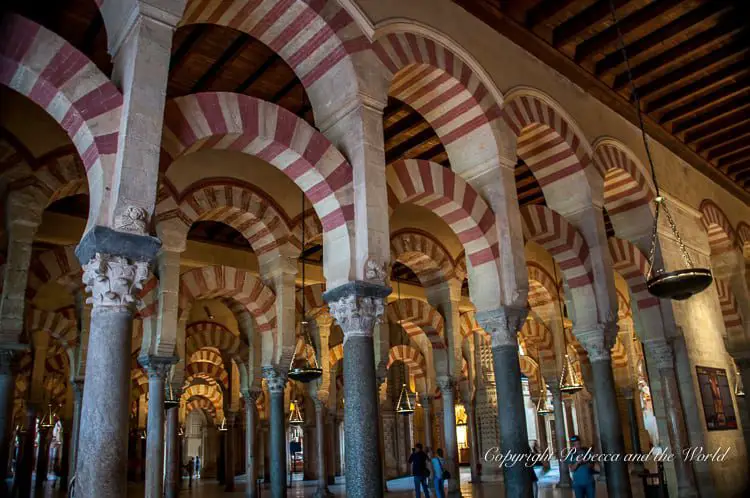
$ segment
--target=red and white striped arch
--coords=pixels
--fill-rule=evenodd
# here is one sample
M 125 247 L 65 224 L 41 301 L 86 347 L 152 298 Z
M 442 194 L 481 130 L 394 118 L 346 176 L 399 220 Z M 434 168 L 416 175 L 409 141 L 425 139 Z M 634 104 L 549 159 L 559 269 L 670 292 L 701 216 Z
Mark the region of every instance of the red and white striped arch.
M 426 288 L 456 278 L 463 280 L 464 276 L 457 275 L 454 262 L 445 247 L 436 239 L 426 233 L 412 229 L 398 231 L 391 235 L 391 253 L 392 261 L 396 261 L 410 268 L 418 277 L 422 286 Z
M 709 199 L 706 199 L 701 202 L 699 209 L 701 213 L 701 221 L 708 234 L 709 244 L 712 254 L 719 254 L 735 249 L 736 240 L 734 231 L 728 218 L 722 209 L 713 201 Z
M 483 339 L 489 341 L 490 337 L 488 333 L 480 326 L 476 320 L 474 311 L 468 311 L 460 314 L 459 318 L 460 322 L 460 332 L 463 337 L 468 337 L 472 334 L 478 332 L 480 333 Z
M 78 339 L 78 331 L 75 322 L 67 319 L 60 313 L 47 311 L 31 307 L 27 307 L 26 320 L 26 328 L 31 333 L 38 331 L 45 331 L 62 346 L 66 350 L 76 346 Z
M 257 332 L 264 333 L 275 330 L 276 321 L 275 300 L 275 295 L 271 289 L 264 285 L 260 279 L 243 270 L 225 266 L 210 266 L 191 270 L 182 274 L 180 279 L 179 312 L 180 317 L 187 313 L 194 300 L 230 297 L 245 307 L 254 316 L 257 326 Z
M 413 298 L 403 298 L 388 304 L 387 310 L 388 316 L 391 321 L 400 325 L 410 337 L 418 336 L 424 334 L 429 340 L 433 350 L 441 350 L 446 349 L 446 344 L 444 336 L 444 322 L 443 318 L 437 310 L 427 303 Z
M 189 0 L 181 24 L 210 23 L 229 27 L 248 34 L 261 41 L 279 55 L 291 68 L 307 89 L 319 82 L 319 86 L 328 90 L 329 94 L 340 98 L 353 97 L 356 93 L 358 78 L 351 57 L 358 52 L 369 49 L 370 43 L 349 14 L 339 3 L 333 0 L 304 1 L 300 0 Z M 315 101 L 311 95 L 312 102 L 315 109 Z
M 327 310 L 327 304 L 323 298 L 323 294 L 325 291 L 325 284 L 319 284 L 307 285 L 303 288 L 297 288 L 295 295 L 296 299 L 296 307 L 297 313 L 302 313 L 304 299 L 305 312 L 308 317 L 313 318 L 317 317 L 319 314 Z
M 398 345 L 390 348 L 388 357 L 387 368 L 390 368 L 395 361 L 400 361 L 409 367 L 409 373 L 415 378 L 424 378 L 426 375 L 426 364 L 423 354 L 417 349 L 408 345 Z
M 628 364 L 628 359 L 627 350 L 620 337 L 621 336 L 617 336 L 615 343 L 611 350 L 611 360 L 613 369 L 623 369 L 627 368 Z
M 240 232 L 249 243 L 259 258 L 265 255 L 279 255 L 283 252 L 293 255 L 300 251 L 292 244 L 291 232 L 285 213 L 279 211 L 274 204 L 265 194 L 249 184 L 244 184 L 234 179 L 213 179 L 207 182 L 199 182 L 187 188 L 178 196 L 161 196 L 156 206 L 155 219 L 157 223 L 171 219 L 179 220 L 182 224 L 170 227 L 172 231 L 177 230 L 182 243 L 186 240 L 190 227 L 197 221 L 212 221 L 224 223 Z
M 66 246 L 58 246 L 54 248 L 43 252 L 34 258 L 30 264 L 28 276 L 27 298 L 33 300 L 37 293 L 43 285 L 50 282 L 69 283 L 78 287 L 82 285 L 81 271 L 81 266 L 79 261 L 75 254 L 75 245 L 68 245 Z
M 203 362 L 212 363 L 218 365 L 223 365 L 223 360 L 218 352 L 211 349 L 203 349 L 196 352 L 192 355 L 188 357 L 188 363 L 197 362 Z
M 32 100 L 58 122 L 72 140 L 82 160 L 88 179 L 90 195 L 90 213 L 87 228 L 96 224 L 109 225 L 109 211 L 106 207 L 113 179 L 123 96 L 116 87 L 88 58 L 59 36 L 35 23 L 16 14 L 7 14 L 0 22 L 0 82 Z
M 519 362 L 521 373 L 526 376 L 529 382 L 529 387 L 531 392 L 539 392 L 543 383 L 541 373 L 538 362 L 528 355 L 519 355 Z
M 185 372 L 185 384 L 188 385 L 192 384 L 193 379 L 199 378 L 205 380 L 210 384 L 219 381 L 224 388 L 228 385 L 228 373 L 222 366 L 209 362 L 192 362 L 187 365 Z
M 558 290 L 553 278 L 542 266 L 534 262 L 529 261 L 527 264 L 527 270 L 529 285 L 528 302 L 531 307 L 543 306 L 550 303 L 554 300 L 558 300 Z
M 502 117 L 518 138 L 517 153 L 529 167 L 542 188 L 548 204 L 561 212 L 570 212 L 573 208 L 591 203 L 591 192 L 585 171 L 592 163 L 591 149 L 583 134 L 568 115 L 553 100 L 539 92 L 526 89 L 519 89 L 508 94 L 502 112 Z
M 185 404 L 187 414 L 188 414 L 196 410 L 202 411 L 209 419 L 215 423 L 218 423 L 223 416 L 218 414 L 223 414 L 223 411 L 218 412 L 214 404 L 208 399 L 201 396 L 194 396 L 190 401 Z
M 649 267 L 648 260 L 644 254 L 633 244 L 627 241 L 611 236 L 608 240 L 609 249 L 613 264 L 614 270 L 618 272 L 626 281 L 633 297 L 641 311 L 653 307 L 659 307 L 659 299 L 649 293 L 646 284 L 646 278 L 648 274 Z
M 604 201 L 608 214 L 612 217 L 646 206 L 650 207 L 650 202 L 655 198 L 655 192 L 645 169 L 632 153 L 620 143 L 610 139 L 597 140 L 594 149 L 594 162 L 596 169 L 604 180 Z
M 498 261 L 499 248 L 494 214 L 475 189 L 452 171 L 436 163 L 423 160 L 399 160 L 386 167 L 386 175 L 389 205 L 393 208 L 402 203 L 411 203 L 429 209 L 446 222 L 462 243 L 471 264 L 470 283 L 477 292 L 473 292 L 477 308 L 483 310 L 482 295 L 489 297 L 499 295 L 500 291 Z
M 553 360 L 555 356 L 552 334 L 548 328 L 542 323 L 536 320 L 526 320 L 521 330 L 521 334 L 527 341 L 532 343 L 538 351 L 540 361 Z
M 240 338 L 232 333 L 229 329 L 215 322 L 194 322 L 186 328 L 186 354 L 189 358 L 195 353 L 200 350 L 208 347 L 215 348 L 225 354 L 229 357 L 238 359 L 242 361 L 247 359 L 248 351 L 248 346 L 242 342 Z M 226 365 L 227 370 L 232 366 Z
M 736 298 L 728 282 L 722 279 L 714 278 L 717 289 L 722 315 L 726 330 L 728 335 L 744 333 L 743 322 L 738 306 Z
M 445 147 L 453 167 L 460 171 L 492 160 L 497 161 L 500 141 L 496 137 L 500 119 L 499 95 L 494 95 L 478 75 L 463 58 L 441 43 L 422 35 L 409 32 L 391 32 L 379 37 L 373 45 L 373 49 L 393 78 L 391 82 L 389 94 L 411 106 L 429 122 Z
M 745 250 L 746 254 L 750 254 L 750 225 L 749 225 L 743 221 L 738 224 L 736 228 L 737 239 L 742 248 Z
M 329 353 L 329 362 L 331 369 L 339 361 L 343 359 L 343 342 L 335 346 L 331 347 Z
M 302 247 L 302 231 L 303 225 L 305 230 L 305 244 L 322 243 L 323 228 L 321 223 L 313 209 L 309 209 L 304 212 L 304 216 L 301 214 L 294 218 L 290 221 L 292 236 L 297 247 Z

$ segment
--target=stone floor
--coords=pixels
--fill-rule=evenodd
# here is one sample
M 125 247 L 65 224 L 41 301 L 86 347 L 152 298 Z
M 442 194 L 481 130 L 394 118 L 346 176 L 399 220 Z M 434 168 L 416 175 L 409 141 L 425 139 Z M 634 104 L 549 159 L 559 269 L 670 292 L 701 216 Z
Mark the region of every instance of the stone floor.
M 188 488 L 188 482 L 186 478 L 183 482 L 183 488 L 180 496 L 187 498 L 236 498 L 243 497 L 246 484 L 244 478 L 238 476 L 236 491 L 231 493 L 224 492 L 222 487 L 214 480 L 194 480 L 192 488 Z M 464 498 L 497 498 L 503 496 L 503 485 L 498 483 L 483 483 L 475 486 L 468 482 L 470 477 L 468 468 L 461 468 L 461 475 L 462 485 L 461 490 Z M 572 491 L 559 489 L 553 487 L 559 477 L 557 467 L 553 466 L 547 473 L 543 474 L 537 469 L 539 477 L 539 498 L 566 498 L 574 496 Z M 389 481 L 387 497 L 414 497 L 413 480 L 409 477 Z M 311 497 L 315 490 L 315 483 L 311 481 L 294 481 L 292 488 L 288 490 L 288 498 L 300 498 Z M 34 498 L 64 498 L 60 492 L 52 488 L 48 485 L 35 493 Z M 345 488 L 342 478 L 338 483 L 329 487 L 335 497 L 345 497 Z M 134 498 L 144 497 L 143 485 L 130 485 L 128 496 Z M 632 483 L 633 489 L 633 498 L 644 498 L 642 482 L 634 479 Z M 607 497 L 606 486 L 604 482 L 597 484 L 597 498 Z M 271 498 L 270 490 L 263 490 L 262 498 Z

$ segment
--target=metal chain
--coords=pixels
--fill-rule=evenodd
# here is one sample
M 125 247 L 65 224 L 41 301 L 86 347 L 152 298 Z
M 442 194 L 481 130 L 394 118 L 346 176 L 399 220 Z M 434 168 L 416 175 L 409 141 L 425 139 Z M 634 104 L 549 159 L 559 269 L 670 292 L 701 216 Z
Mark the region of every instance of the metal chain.
M 657 241 L 657 235 L 658 221 L 661 204 L 660 202 L 656 202 L 656 207 L 653 226 L 652 230 L 652 234 L 649 254 L 648 259 L 649 269 L 647 275 L 647 280 L 650 280 L 652 277 L 654 267 L 656 251 Z
M 688 267 L 691 268 L 693 267 L 693 263 L 685 245 L 679 233 L 676 225 L 666 204 L 664 204 L 664 211 L 673 233 L 679 245 L 680 250 L 682 254 L 683 260 Z

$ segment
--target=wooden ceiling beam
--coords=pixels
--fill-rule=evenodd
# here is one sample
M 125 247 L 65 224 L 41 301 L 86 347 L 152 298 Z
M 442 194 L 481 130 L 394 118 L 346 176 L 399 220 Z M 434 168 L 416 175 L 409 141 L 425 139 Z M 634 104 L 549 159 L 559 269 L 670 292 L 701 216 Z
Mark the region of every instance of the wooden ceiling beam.
M 389 164 L 405 155 L 410 150 L 420 145 L 429 139 L 435 137 L 435 132 L 431 127 L 427 127 L 426 129 L 410 137 L 397 145 L 392 147 L 386 151 L 386 164 Z
M 280 56 L 274 52 L 271 56 L 267 59 L 236 88 L 234 93 L 243 93 L 267 71 L 275 64 L 281 60 Z
M 707 158 L 712 161 L 722 157 L 733 153 L 738 150 L 750 147 L 750 134 L 739 136 L 739 137 L 714 148 L 710 149 L 707 155 Z
M 189 34 L 183 41 L 177 49 L 173 51 L 170 62 L 169 72 L 170 76 L 179 70 L 186 60 L 191 49 L 199 40 L 207 30 L 207 24 L 199 24 L 194 26 Z
M 746 186 L 750 180 L 750 163 L 743 163 L 743 169 L 739 173 L 734 176 L 734 179 L 743 183 L 744 186 Z
M 552 43 L 554 47 L 560 47 L 579 35 L 588 28 L 600 22 L 604 19 L 611 16 L 611 10 L 610 1 L 614 4 L 614 8 L 617 9 L 627 4 L 629 0 L 599 0 L 576 15 L 562 23 L 553 30 Z
M 681 100 L 686 99 L 699 92 L 705 91 L 712 86 L 721 82 L 726 79 L 746 76 L 750 71 L 750 62 L 747 57 L 744 57 L 737 62 L 711 73 L 706 76 L 684 86 L 665 93 L 662 97 L 657 98 L 645 104 L 645 111 L 651 113 L 672 105 Z M 642 101 L 648 96 L 639 90 L 639 97 Z
M 715 0 L 706 3 L 645 36 L 638 39 L 625 47 L 628 56 L 631 60 L 669 39 L 712 16 L 728 6 L 730 2 L 726 0 Z M 596 63 L 595 70 L 596 76 L 601 76 L 615 69 L 623 63 L 621 52 L 615 50 Z
M 527 11 L 525 22 L 527 27 L 532 28 L 551 18 L 572 4 L 579 0 L 543 0 Z
M 655 56 L 651 57 L 631 68 L 631 74 L 634 81 L 647 76 L 651 73 L 678 62 L 684 57 L 689 56 L 695 52 L 703 50 L 708 46 L 730 37 L 740 27 L 746 22 L 735 17 L 724 24 L 719 24 L 668 49 Z M 619 91 L 629 83 L 628 72 L 624 70 L 614 78 L 613 89 Z
M 415 111 L 395 122 L 391 125 L 384 129 L 384 139 L 386 142 L 390 140 L 400 133 L 407 131 L 407 130 L 425 122 L 424 118 L 419 113 Z
M 645 24 L 656 19 L 669 10 L 680 4 L 684 0 L 661 0 L 649 4 L 622 19 L 618 19 L 618 27 L 623 36 L 639 28 Z M 613 25 L 577 45 L 574 58 L 577 63 L 581 63 L 591 59 L 598 53 L 600 53 L 616 44 L 618 39 L 618 32 L 616 26 Z
M 718 160 L 718 164 L 719 168 L 724 169 L 734 165 L 739 164 L 745 161 L 750 160 L 750 150 L 747 145 L 744 147 L 740 148 L 732 154 L 724 156 Z
M 686 115 L 695 113 L 704 108 L 721 104 L 724 99 L 735 97 L 740 97 L 750 92 L 750 78 L 744 77 L 730 84 L 721 87 L 701 97 L 686 103 L 662 114 L 658 121 L 663 124 L 676 120 Z
M 732 125 L 736 120 L 737 116 L 735 114 L 738 110 L 743 111 L 745 106 L 750 104 L 750 96 L 745 96 L 740 98 L 726 101 L 719 105 L 707 111 L 681 120 L 674 123 L 672 127 L 672 133 L 676 134 L 689 130 L 684 137 L 685 143 L 692 143 Z
M 294 88 L 301 85 L 301 83 L 298 78 L 294 75 L 293 79 L 288 82 L 271 97 L 271 102 L 277 103 L 285 96 Z
M 723 63 L 728 59 L 732 59 L 747 54 L 750 49 L 747 44 L 747 40 L 744 36 L 738 38 L 727 44 L 715 50 L 681 66 L 637 88 L 639 97 L 642 90 L 646 95 L 663 89 L 693 76 L 698 72 Z
M 744 162 L 733 165 L 727 168 L 726 173 L 735 180 L 737 178 L 735 177 L 745 171 L 750 171 L 750 160 Z
M 696 143 L 696 150 L 700 151 L 704 151 L 712 147 L 723 144 L 723 143 L 750 132 L 750 120 L 737 124 L 737 125 L 723 131 L 701 141 Z
M 197 93 L 207 89 L 214 83 L 221 73 L 222 69 L 238 57 L 243 51 L 254 43 L 256 39 L 245 33 L 240 33 L 231 44 L 211 66 L 206 73 L 201 76 L 192 88 L 190 93 Z

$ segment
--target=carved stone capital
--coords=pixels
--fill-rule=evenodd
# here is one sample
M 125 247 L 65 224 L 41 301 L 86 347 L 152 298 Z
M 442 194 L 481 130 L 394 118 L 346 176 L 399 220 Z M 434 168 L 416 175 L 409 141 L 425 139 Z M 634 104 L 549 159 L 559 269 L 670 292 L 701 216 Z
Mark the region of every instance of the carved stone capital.
M 505 306 L 495 310 L 480 312 L 476 313 L 476 319 L 479 324 L 492 337 L 492 348 L 501 347 L 518 347 L 517 335 L 523 324 L 528 314 L 528 308 L 509 306 Z
M 275 369 L 271 367 L 263 367 L 262 372 L 271 395 L 278 394 L 283 394 L 287 380 L 286 376 Z
M 365 282 L 351 282 L 325 293 L 324 297 L 328 303 L 331 315 L 336 319 L 344 334 L 344 341 L 353 336 L 373 337 L 374 327 L 382 318 L 384 311 L 384 299 L 390 293 L 391 289 L 386 287 Z
M 438 377 L 436 380 L 438 387 L 440 391 L 444 396 L 447 395 L 453 396 L 456 385 L 455 380 L 451 377 Z
M 139 363 L 146 369 L 149 379 L 165 379 L 172 367 L 179 359 L 175 357 L 164 357 L 145 355 L 138 358 Z
M 86 300 L 95 307 L 121 308 L 132 309 L 137 301 L 137 295 L 148 276 L 148 263 L 139 261 L 135 262 L 121 256 L 113 256 L 108 254 L 96 253 L 93 259 L 83 265 L 83 281 L 86 286 L 86 291 L 91 293 L 91 297 Z
M 607 321 L 599 324 L 593 328 L 588 330 L 574 330 L 574 334 L 576 338 L 586 351 L 591 362 L 602 361 L 611 359 L 611 350 L 615 343 L 617 336 L 617 327 L 616 322 Z
M 434 398 L 434 396 L 427 394 L 420 394 L 419 397 L 420 403 L 423 407 L 423 408 L 427 406 L 428 410 L 431 405 L 431 403 Z
M 245 400 L 246 406 L 250 406 L 255 404 L 260 396 L 262 395 L 262 390 L 255 388 L 241 389 L 242 396 Z
M 646 351 L 653 359 L 657 370 L 674 369 L 674 353 L 672 343 L 663 337 L 658 339 L 648 340 L 643 343 Z
M 115 218 L 114 227 L 115 230 L 125 232 L 141 235 L 146 234 L 148 219 L 148 212 L 144 208 L 136 206 L 130 205 L 124 208 Z

